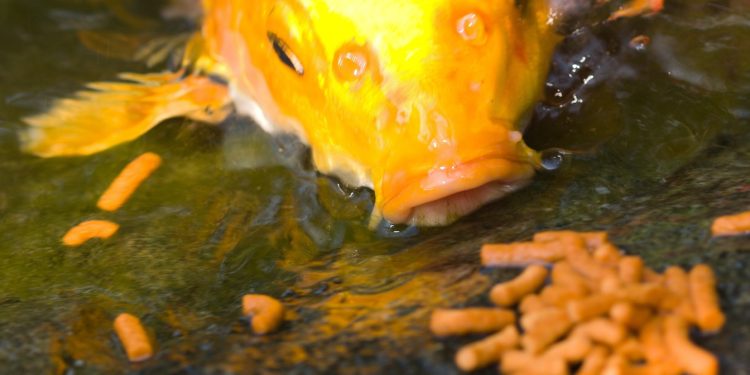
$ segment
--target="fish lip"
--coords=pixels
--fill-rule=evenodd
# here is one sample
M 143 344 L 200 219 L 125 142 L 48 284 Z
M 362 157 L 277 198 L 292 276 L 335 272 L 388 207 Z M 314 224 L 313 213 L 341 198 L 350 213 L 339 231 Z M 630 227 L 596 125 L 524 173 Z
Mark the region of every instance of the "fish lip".
M 510 159 L 506 156 L 489 155 L 477 158 L 460 164 L 457 172 L 434 188 L 424 189 L 425 182 L 437 182 L 429 180 L 437 178 L 440 183 L 439 176 L 431 176 L 432 171 L 417 179 L 391 198 L 386 200 L 382 206 L 382 217 L 393 223 L 407 223 L 424 226 L 446 225 L 458 218 L 475 210 L 487 203 L 500 198 L 526 185 L 534 174 L 534 163 L 530 161 Z M 420 217 L 420 212 L 430 217 Z M 460 203 L 461 207 L 450 207 Z

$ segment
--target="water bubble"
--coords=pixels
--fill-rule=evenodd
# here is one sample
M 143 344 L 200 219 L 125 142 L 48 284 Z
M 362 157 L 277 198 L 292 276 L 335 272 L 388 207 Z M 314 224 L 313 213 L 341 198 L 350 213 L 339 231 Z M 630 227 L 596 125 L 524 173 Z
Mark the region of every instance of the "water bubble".
M 344 81 L 352 81 L 357 80 L 363 76 L 367 69 L 369 52 L 366 47 L 356 44 L 348 43 L 339 48 L 334 56 L 333 69 L 338 78 Z
M 487 30 L 485 22 L 479 14 L 473 12 L 462 16 L 464 17 L 459 18 L 456 24 L 456 30 L 461 37 L 466 41 L 474 45 L 479 46 L 484 45 L 487 40 Z
M 419 230 L 417 226 L 404 224 L 394 224 L 389 222 L 385 220 L 381 220 L 376 230 L 377 234 L 382 237 L 387 238 L 407 238 L 412 237 L 419 234 Z
M 549 149 L 541 151 L 541 168 L 547 171 L 555 171 L 561 169 L 566 160 L 566 156 L 570 153 L 564 150 L 556 148 Z
M 633 38 L 632 38 L 629 44 L 630 47 L 638 51 L 642 51 L 646 49 L 646 47 L 650 44 L 651 40 L 649 36 L 645 35 L 639 35 Z

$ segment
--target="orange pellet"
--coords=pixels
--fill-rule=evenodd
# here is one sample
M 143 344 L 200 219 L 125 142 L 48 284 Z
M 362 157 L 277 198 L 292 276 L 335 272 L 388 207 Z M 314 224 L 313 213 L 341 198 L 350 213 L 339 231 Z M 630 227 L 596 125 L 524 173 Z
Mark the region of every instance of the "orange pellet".
M 531 264 L 546 264 L 554 262 L 561 259 L 565 256 L 565 251 L 556 244 L 551 243 L 519 242 L 508 244 L 487 244 L 483 245 L 480 251 L 481 263 L 485 266 L 523 266 Z
M 716 282 L 714 274 L 710 267 L 704 264 L 700 264 L 693 267 L 689 274 L 689 282 L 690 298 L 694 309 L 696 322 L 703 332 L 719 331 L 725 322 L 725 317 L 720 309 L 718 296 L 716 290 Z
M 592 340 L 609 346 L 614 348 L 627 337 L 627 331 L 625 327 L 608 319 L 602 318 L 598 318 L 581 324 L 576 327 L 573 334 L 582 334 L 588 337 Z
M 629 45 L 632 48 L 640 50 L 644 48 L 650 44 L 651 43 L 651 39 L 649 36 L 645 35 L 637 35 L 630 40 Z
M 551 344 L 564 335 L 572 328 L 573 322 L 569 320 L 564 312 L 560 309 L 559 313 L 550 313 L 542 318 L 526 317 L 521 318 L 522 325 L 526 331 L 521 340 L 522 346 L 528 351 L 532 353 L 538 353 L 544 350 Z M 534 314 L 544 314 L 544 312 L 538 312 Z
M 543 302 L 549 305 L 560 307 L 564 307 L 568 302 L 580 299 L 587 295 L 585 289 L 582 291 L 558 285 L 549 285 L 541 291 L 539 295 Z
M 514 373 L 522 369 L 527 366 L 533 361 L 535 357 L 530 353 L 526 351 L 520 350 L 509 350 L 504 352 L 501 357 L 500 369 L 501 373 L 505 374 Z
M 584 246 L 588 249 L 594 249 L 604 244 L 609 242 L 608 236 L 607 232 L 579 232 L 563 230 L 561 231 L 545 231 L 536 233 L 533 237 L 533 241 L 538 242 L 555 242 L 562 243 L 569 246 L 577 246 L 580 244 Z
M 542 266 L 537 265 L 533 265 L 528 267 L 517 277 L 509 281 L 495 285 L 490 292 L 490 298 L 493 303 L 499 306 L 510 306 L 515 304 L 525 296 L 535 291 L 542 286 L 548 274 L 547 269 Z
M 121 313 L 115 320 L 113 326 L 123 346 L 130 361 L 136 362 L 146 360 L 153 356 L 153 349 L 146 333 L 138 318 L 127 313 Z
M 640 306 L 635 306 L 634 304 L 627 302 L 618 302 L 612 306 L 609 312 L 610 318 L 614 321 L 632 329 L 638 329 L 645 325 L 652 316 L 651 309 Z
M 666 269 L 664 273 L 665 277 L 664 284 L 668 290 L 672 293 L 672 297 L 677 299 L 677 301 L 673 302 L 675 312 L 679 314 L 689 321 L 695 321 L 695 315 L 692 301 L 690 295 L 690 286 L 688 274 L 681 267 L 671 266 Z
M 617 300 L 614 295 L 608 294 L 595 294 L 582 299 L 568 302 L 567 307 L 568 316 L 575 322 L 582 322 L 608 313 Z
M 589 284 L 585 278 L 573 269 L 569 262 L 565 261 L 561 261 L 554 264 L 551 273 L 551 278 L 553 285 L 560 285 L 568 287 L 578 291 L 584 292 L 590 289 Z
M 543 301 L 539 295 L 533 294 L 529 294 L 523 298 L 519 304 L 519 311 L 523 314 L 531 313 L 531 312 L 540 310 L 546 307 L 550 307 Z
M 457 353 L 455 359 L 456 365 L 461 369 L 465 371 L 470 371 L 484 367 L 492 363 L 499 361 L 504 351 L 512 349 L 518 345 L 519 339 L 519 334 L 517 330 L 514 326 L 508 326 L 500 332 L 490 336 L 484 339 L 462 347 Z
M 592 348 L 592 342 L 588 337 L 581 335 L 569 335 L 568 337 L 561 341 L 550 346 L 546 352 L 541 356 L 560 358 L 564 360 L 568 363 L 577 363 L 582 361 L 588 354 Z
M 563 320 L 567 320 L 568 318 L 564 310 L 557 307 L 548 307 L 523 315 L 520 319 L 520 325 L 525 331 L 532 332 L 536 330 L 544 330 L 546 326 L 556 321 Z
M 566 258 L 571 265 L 573 269 L 583 276 L 596 281 L 601 280 L 608 276 L 616 276 L 617 274 L 614 268 L 603 264 L 597 261 L 586 251 L 582 249 L 574 250 L 568 253 Z
M 620 355 L 626 359 L 630 362 L 638 362 L 643 360 L 646 358 L 645 353 L 643 346 L 640 341 L 633 337 L 630 337 L 622 343 L 615 348 L 615 352 Z
M 614 353 L 608 358 L 602 371 L 600 375 L 625 375 L 627 371 L 628 364 L 626 359 L 622 356 L 617 353 Z
M 718 361 L 712 354 L 698 347 L 691 342 L 688 335 L 688 326 L 686 321 L 681 317 L 677 315 L 671 315 L 664 318 L 664 338 L 669 351 L 672 355 L 672 360 L 677 362 L 684 372 L 696 375 L 712 375 L 718 373 Z
M 727 236 L 744 234 L 750 232 L 750 211 L 737 214 L 719 217 L 715 219 L 712 225 L 711 230 L 713 236 Z
M 648 321 L 643 327 L 638 335 L 644 351 L 644 355 L 649 363 L 665 363 L 674 364 L 673 370 L 679 373 L 680 371 L 675 362 L 670 360 L 670 354 L 667 348 L 664 336 L 663 321 L 663 317 L 659 317 L 657 316 Z
M 244 295 L 242 300 L 243 310 L 243 314 L 251 316 L 251 326 L 254 332 L 258 334 L 266 334 L 275 331 L 281 324 L 283 320 L 284 310 L 283 306 L 280 301 L 265 295 L 254 294 Z
M 609 350 L 602 346 L 594 346 L 590 352 L 586 356 L 581 367 L 576 374 L 580 375 L 600 375 L 606 365 L 609 354 Z
M 548 357 L 542 356 L 533 358 L 530 362 L 517 372 L 518 374 L 529 375 L 565 375 L 569 374 L 567 363 L 562 358 Z
M 120 208 L 130 197 L 144 180 L 149 177 L 151 173 L 161 165 L 162 160 L 160 156 L 150 152 L 148 152 L 141 155 L 128 164 L 114 180 L 98 200 L 97 205 L 100 209 L 107 211 L 114 211 Z
M 623 284 L 619 277 L 614 275 L 609 275 L 599 281 L 599 292 L 607 294 L 616 294 L 623 286 Z
M 439 309 L 432 312 L 430 323 L 430 328 L 434 335 L 461 335 L 475 333 L 486 333 L 498 331 L 508 325 L 515 323 L 515 314 L 513 311 L 497 308 L 467 308 L 465 309 Z
M 592 257 L 597 261 L 603 264 L 610 266 L 617 266 L 622 255 L 615 245 L 609 243 L 605 243 L 595 249 L 592 253 Z
M 96 238 L 105 239 L 109 238 L 117 232 L 119 228 L 118 224 L 109 221 L 99 220 L 92 220 L 83 222 L 72 228 L 66 233 L 62 239 L 62 243 L 67 246 L 79 246 L 91 239 Z
M 635 256 L 624 256 L 619 260 L 618 265 L 618 271 L 620 279 L 625 283 L 638 283 L 642 281 L 643 276 L 644 264 L 642 258 Z
M 669 293 L 667 289 L 660 285 L 652 283 L 642 283 L 640 284 L 632 284 L 624 286 L 615 293 L 618 298 L 624 300 L 637 304 L 657 307 L 663 305 L 666 297 L 668 297 Z
M 644 267 L 643 276 L 643 281 L 650 283 L 656 283 L 658 284 L 663 282 L 664 280 L 664 275 L 660 274 L 652 269 L 647 267 Z

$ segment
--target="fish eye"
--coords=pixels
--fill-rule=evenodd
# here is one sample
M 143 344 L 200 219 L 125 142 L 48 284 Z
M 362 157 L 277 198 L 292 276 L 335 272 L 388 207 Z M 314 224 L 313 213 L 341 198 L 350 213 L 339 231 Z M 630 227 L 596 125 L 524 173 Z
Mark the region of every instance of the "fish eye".
M 280 61 L 301 76 L 304 74 L 304 67 L 299 59 L 291 50 L 287 43 L 285 42 L 274 33 L 268 31 L 267 36 L 272 45 L 274 50 Z

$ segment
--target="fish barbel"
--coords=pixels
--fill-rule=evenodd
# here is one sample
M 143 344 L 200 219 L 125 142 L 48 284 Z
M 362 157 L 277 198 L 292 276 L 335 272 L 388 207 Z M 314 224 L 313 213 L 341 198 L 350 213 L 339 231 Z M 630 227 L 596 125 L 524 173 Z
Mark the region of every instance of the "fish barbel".
M 220 122 L 231 109 L 251 117 L 266 131 L 293 133 L 309 145 L 316 168 L 352 186 L 367 186 L 375 191 L 376 201 L 372 219 L 421 225 L 443 225 L 527 184 L 540 164 L 538 153 L 526 146 L 521 132 L 530 107 L 539 99 L 554 47 L 562 38 L 555 33 L 556 1 L 472 0 L 202 0 L 203 26 L 187 45 L 180 72 L 121 75 L 122 82 L 95 82 L 73 97 L 56 101 L 48 112 L 25 119 L 30 126 L 21 134 L 23 149 L 40 156 L 87 155 L 136 138 L 166 118 L 184 116 L 211 123 Z

